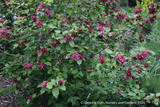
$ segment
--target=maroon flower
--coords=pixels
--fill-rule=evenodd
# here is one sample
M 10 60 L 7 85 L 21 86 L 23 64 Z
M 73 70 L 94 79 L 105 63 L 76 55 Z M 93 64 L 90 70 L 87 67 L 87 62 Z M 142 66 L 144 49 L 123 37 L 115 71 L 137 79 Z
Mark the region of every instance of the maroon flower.
M 43 53 L 46 54 L 47 48 L 44 48 L 44 47 L 40 50 L 43 55 Z
M 140 69 L 136 72 L 139 74 L 142 73 L 142 69 Z
M 117 95 L 120 95 L 122 93 L 119 89 L 117 92 Z
M 59 40 L 55 40 L 56 44 L 59 45 L 60 43 L 60 41 Z
M 57 86 L 53 85 L 53 88 Z
M 121 15 L 119 13 L 117 16 L 117 20 L 120 20 L 121 19 Z
M 93 29 L 93 28 L 90 27 L 89 29 L 89 33 L 92 33 Z
M 140 63 L 143 64 L 147 69 L 148 65 L 149 64 L 147 64 L 143 62 L 144 63 Z
M 5 20 L 4 19 L 0 19 L 0 21 L 2 24 Z
M 117 5 L 118 5 L 117 1 L 114 1 L 114 4 Z
M 42 0 L 39 5 L 41 8 L 45 5 L 44 4 Z
M 45 14 L 47 15 L 51 15 L 49 10 L 48 9 L 47 7 L 45 10 Z
M 39 68 L 44 70 L 45 66 L 45 64 L 44 66 L 41 62 L 38 67 L 39 67 Z
M 78 32 L 81 32 L 82 31 L 82 27 L 81 26 L 78 30 Z
M 144 25 L 144 24 L 143 22 L 142 24 L 138 24 L 142 29 Z
M 21 56 L 20 61 L 23 61 L 24 59 L 24 57 L 22 57 Z
M 100 56 L 99 61 L 101 62 L 99 63 L 104 63 L 104 59 L 105 57 Z
M 137 63 L 137 65 L 135 64 L 134 66 L 138 68 L 139 67 Z
M 41 11 L 41 8 L 38 8 L 36 11 L 36 12 Z
M 37 60 L 37 65 L 40 65 L 41 63 L 41 62 L 38 58 Z
M 43 25 L 43 21 L 41 20 L 37 20 L 36 23 L 38 26 L 42 26 Z
M 61 69 L 59 72 L 63 73 L 63 71 Z
M 115 12 L 119 12 L 119 9 L 117 8 L 114 9 Z
M 139 14 L 136 18 L 136 20 L 140 20 L 141 18 L 141 16 Z
M 147 23 L 145 24 L 149 24 L 150 20 L 143 20 Z
M 125 76 L 125 79 L 128 79 L 132 76 L 131 71 L 132 70 L 128 69 Z
M 125 12 L 124 14 L 123 12 L 121 16 L 122 18 L 123 20 L 126 16 Z
M 33 63 L 32 65 L 32 62 L 24 64 L 24 68 L 23 66 L 24 69 L 28 69 L 32 67 Z
M 60 80 L 58 81 L 59 85 L 65 85 L 65 83 Z
M 62 22 L 64 25 L 67 24 L 66 18 L 64 18 L 63 17 Z
M 56 44 L 54 43 L 52 43 L 53 48 L 57 47 L 56 46 Z
M 113 33 L 111 37 L 110 35 L 110 39 L 113 39 L 114 37 Z
M 139 84 L 139 81 L 136 81 L 136 84 Z
M 110 0 L 105 4 L 109 6 L 109 4 L 110 6 L 112 2 Z
M 141 33 L 139 38 L 141 43 L 142 40 L 143 41 L 144 41 L 144 37 Z
M 132 79 L 135 79 L 137 77 L 133 76 L 132 75 Z
M 11 85 L 12 84 L 13 86 L 13 83 L 20 82 L 16 79 L 18 78 L 13 78 Z
M 155 13 L 155 9 L 153 8 L 149 8 L 149 14 L 154 14 Z
M 28 100 L 32 98 L 32 95 L 29 95 L 27 98 Z
M 125 65 L 125 62 L 128 61 L 124 59 L 126 58 L 122 55 L 117 55 L 116 58 L 117 56 L 117 60 L 121 65 Z
M 82 54 L 79 55 L 80 59 L 84 59 L 84 55 L 80 55 Z
M 154 17 L 150 17 L 150 21 L 153 22 L 155 21 L 156 16 L 152 16 Z
M 68 35 L 67 35 L 64 36 L 66 37 L 65 40 L 70 42 L 72 39 L 73 41 L 72 36 Z
M 74 38 L 78 36 L 79 35 L 75 32 L 74 31 L 73 36 Z

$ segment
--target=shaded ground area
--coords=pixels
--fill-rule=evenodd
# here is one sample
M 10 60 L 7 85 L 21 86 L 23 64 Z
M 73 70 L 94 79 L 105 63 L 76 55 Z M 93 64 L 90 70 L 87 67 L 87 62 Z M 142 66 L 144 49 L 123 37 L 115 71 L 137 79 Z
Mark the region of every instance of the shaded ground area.
M 18 95 L 17 95 L 14 93 L 10 94 L 12 95 L 6 95 L 6 94 L 2 96 L 1 94 L 0 97 L 0 107 L 21 107 L 18 105 L 19 106 L 15 106 L 16 100 L 17 102 Z M 11 83 L 8 78 L 6 79 L 4 79 L 0 78 L 0 88 L 8 88 L 12 87 Z

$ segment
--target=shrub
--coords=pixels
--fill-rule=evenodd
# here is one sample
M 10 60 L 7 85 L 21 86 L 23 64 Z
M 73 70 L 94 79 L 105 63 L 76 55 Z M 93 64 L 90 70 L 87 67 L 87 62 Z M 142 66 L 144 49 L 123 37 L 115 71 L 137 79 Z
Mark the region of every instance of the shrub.
M 136 28 L 137 30 L 144 20 L 140 13 L 141 9 L 139 8 L 135 10 L 135 15 L 132 17 L 120 12 L 117 8 L 117 2 L 113 1 L 113 2 L 105 0 L 95 1 L 75 1 L 77 0 L 70 1 L 66 0 L 60 1 L 55 1 L 47 0 L 39 2 L 39 0 L 22 0 L 24 1 L 16 0 L 11 0 L 7 2 L 9 12 L 16 14 L 17 18 L 14 22 L 12 26 L 6 26 L 7 21 L 1 21 L 0 43 L 1 43 L 0 51 L 2 60 L 0 60 L 2 64 L 1 73 L 4 78 L 8 77 L 12 79 L 11 85 L 13 84 L 11 91 L 15 91 L 20 97 L 17 103 L 21 102 L 22 106 L 37 106 L 41 105 L 46 106 L 62 107 L 75 106 L 87 106 L 87 101 L 112 101 L 121 101 L 125 100 L 142 101 L 146 94 L 140 84 L 139 80 L 144 77 L 149 77 L 146 66 L 148 54 L 152 52 L 151 50 L 144 48 L 134 51 L 130 51 L 130 55 L 126 55 L 120 51 L 115 50 L 116 43 L 122 44 L 126 41 L 133 41 L 138 44 L 144 41 L 144 34 L 137 34 L 132 36 L 121 37 L 126 32 L 133 34 Z M 115 29 L 114 26 L 115 20 L 121 20 L 123 26 Z M 144 100 L 149 103 L 151 99 L 157 99 L 155 98 L 148 98 Z M 152 103 L 158 104 L 159 99 Z M 156 18 L 151 14 L 152 20 Z M 159 7 L 156 7 L 156 12 L 158 11 Z M 160 96 L 159 93 L 155 96 Z

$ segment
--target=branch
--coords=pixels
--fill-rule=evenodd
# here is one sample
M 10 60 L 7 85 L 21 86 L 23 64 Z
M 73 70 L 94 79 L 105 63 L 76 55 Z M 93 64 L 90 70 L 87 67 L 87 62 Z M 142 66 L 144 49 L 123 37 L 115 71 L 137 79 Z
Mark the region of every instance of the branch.
M 0 50 L 0 52 L 4 53 L 11 56 L 17 56 L 15 54 L 11 54 L 5 51 Z
M 108 43 L 107 47 L 106 47 L 94 55 L 95 56 L 102 52 L 103 51 L 109 46 L 111 45 L 109 44 Z

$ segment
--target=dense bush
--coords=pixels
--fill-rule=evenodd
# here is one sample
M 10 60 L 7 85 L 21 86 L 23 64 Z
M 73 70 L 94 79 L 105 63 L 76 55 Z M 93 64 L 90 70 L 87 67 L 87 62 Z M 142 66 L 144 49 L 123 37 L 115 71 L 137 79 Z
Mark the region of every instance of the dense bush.
M 15 93 L 21 95 L 17 103 L 21 102 L 22 106 L 39 106 L 39 105 L 55 107 L 84 106 L 90 106 L 83 102 L 87 101 L 125 101 L 140 101 L 145 100 L 140 104 L 151 103 L 158 104 L 160 95 L 158 92 L 155 97 L 144 97 L 148 95 L 142 87 L 140 87 L 140 78 L 149 78 L 148 70 L 149 63 L 147 57 L 153 52 L 150 50 L 142 47 L 134 51 L 130 51 L 130 55 L 126 55 L 121 50 L 115 49 L 117 47 L 117 43 L 121 44 L 127 41 L 132 41 L 137 44 L 141 44 L 144 40 L 145 35 L 138 33 L 135 34 L 135 30 L 143 28 L 144 18 L 141 18 L 141 8 L 136 9 L 133 16 L 128 16 L 117 9 L 117 2 L 108 0 L 85 1 L 69 0 L 58 0 L 54 1 L 50 0 L 41 1 L 37 0 L 10 0 L 6 3 L 8 7 L 7 10 L 17 17 L 12 26 L 7 26 L 8 21 L 1 18 L 0 42 L 1 74 L 4 78 L 8 77 L 12 79 L 12 88 L 10 92 L 15 91 Z M 155 21 L 155 17 L 153 13 L 149 12 L 150 18 L 145 21 L 147 24 Z M 151 4 L 149 7 L 157 12 L 160 7 L 155 4 Z M 121 21 L 121 26 L 114 26 L 117 21 Z M 129 36 L 121 36 L 126 32 L 130 32 Z

